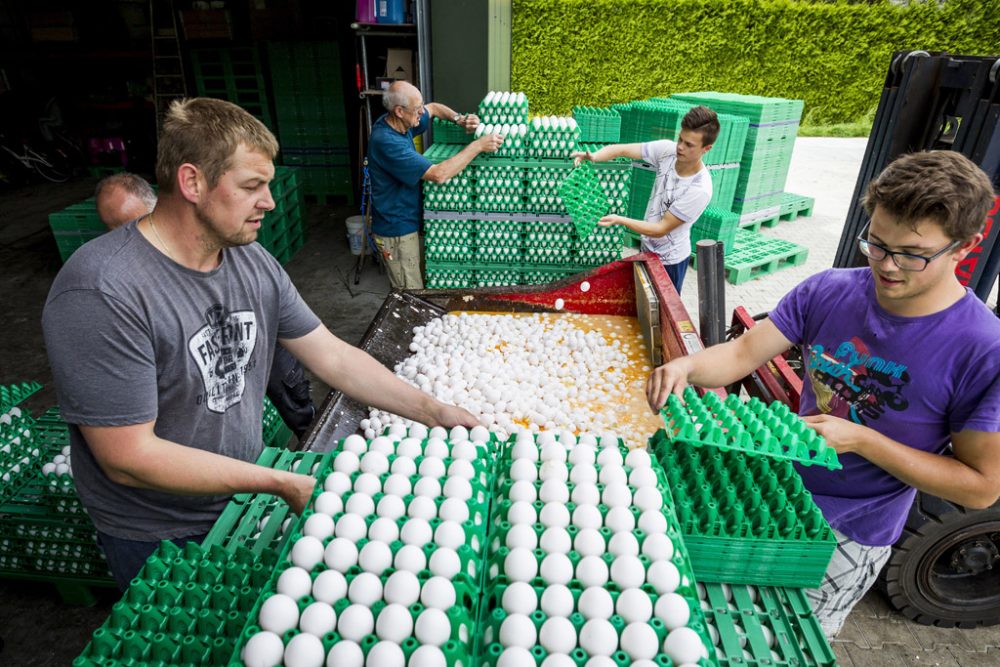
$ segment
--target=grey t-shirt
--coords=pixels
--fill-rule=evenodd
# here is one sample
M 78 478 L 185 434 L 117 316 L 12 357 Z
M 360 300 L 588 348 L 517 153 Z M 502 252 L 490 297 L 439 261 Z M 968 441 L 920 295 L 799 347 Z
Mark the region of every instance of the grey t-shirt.
M 642 236 L 643 249 L 657 254 L 666 266 L 679 263 L 691 256 L 690 229 L 707 207 L 713 195 L 713 187 L 709 170 L 703 166 L 700 171 L 689 177 L 680 177 L 676 171 L 676 143 L 668 139 L 644 143 L 641 150 L 643 159 L 655 167 L 657 173 L 653 189 L 644 218 L 646 222 L 658 222 L 668 210 L 684 223 L 672 230 L 667 235 L 658 238 Z
M 258 244 L 225 249 L 220 267 L 206 273 L 187 269 L 158 252 L 141 234 L 132 222 L 89 243 L 73 254 L 54 281 L 43 312 L 44 336 L 62 414 L 70 426 L 74 481 L 79 495 L 99 531 L 127 539 L 158 540 L 207 533 L 229 498 L 184 496 L 124 486 L 111 481 L 100 468 L 76 425 L 121 426 L 156 421 L 155 432 L 161 439 L 251 462 L 261 453 L 261 424 L 263 400 L 277 337 L 298 338 L 314 330 L 320 324 L 277 261 Z

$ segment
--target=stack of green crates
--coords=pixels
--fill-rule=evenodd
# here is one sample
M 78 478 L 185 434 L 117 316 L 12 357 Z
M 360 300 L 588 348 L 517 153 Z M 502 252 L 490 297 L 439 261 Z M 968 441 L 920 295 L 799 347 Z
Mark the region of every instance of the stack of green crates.
M 471 133 L 467 133 L 464 128 L 450 121 L 434 118 L 432 121 L 433 142 L 444 144 L 459 144 L 464 145 L 469 143 L 473 139 L 475 135 Z
M 621 135 L 621 117 L 617 110 L 610 108 L 575 106 L 572 111 L 575 119 L 581 131 L 580 143 L 595 143 L 608 144 L 619 143 Z
M 741 168 L 734 201 L 733 210 L 743 216 L 773 212 L 778 215 L 796 136 L 803 109 L 803 101 L 797 100 L 714 92 L 673 94 L 672 99 L 709 106 L 718 112 L 743 116 L 749 119 L 749 127 L 741 161 Z
M 300 168 L 276 167 L 274 178 L 270 185 L 272 196 L 275 202 L 275 209 L 266 214 L 258 234 L 258 241 L 282 264 L 286 264 L 305 243 L 305 227 L 303 221 L 301 198 L 302 194 L 298 179 L 304 170 Z
M 216 49 L 192 49 L 191 54 L 191 65 L 194 72 L 195 89 L 198 95 L 230 101 L 242 107 L 274 131 L 260 55 L 256 46 L 248 47 L 231 47 Z
M 734 249 L 736 235 L 738 230 L 739 216 L 725 208 L 719 208 L 709 205 L 692 227 L 690 239 L 692 246 L 692 254 L 694 254 L 695 244 L 701 240 L 715 240 L 723 243 L 725 252 L 730 252 Z
M 725 261 L 726 280 L 730 283 L 736 285 L 772 274 L 780 270 L 802 265 L 808 257 L 808 248 L 785 240 L 763 235 L 740 227 L 736 234 L 732 250 L 727 250 Z M 692 268 L 696 268 L 696 258 L 692 255 Z
M 96 203 L 94 196 L 49 215 L 49 223 L 63 263 L 79 248 L 89 241 L 107 232 L 107 228 L 101 221 L 96 212 Z
M 353 200 L 349 147 L 348 126 L 343 96 L 339 47 L 336 42 L 274 42 L 268 44 L 268 56 L 282 159 L 285 165 L 300 167 L 299 182 L 303 196 L 323 202 L 335 198 L 347 197 L 349 202 Z

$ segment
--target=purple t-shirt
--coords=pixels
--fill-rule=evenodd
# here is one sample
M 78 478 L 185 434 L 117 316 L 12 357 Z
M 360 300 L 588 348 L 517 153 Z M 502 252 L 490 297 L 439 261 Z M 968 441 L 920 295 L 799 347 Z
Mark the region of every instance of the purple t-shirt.
M 769 317 L 784 336 L 802 347 L 807 374 L 800 403 L 800 415 L 829 414 L 864 425 L 908 446 L 937 454 L 949 451 L 951 433 L 966 430 L 1000 432 L 1000 320 L 971 292 L 942 312 L 922 317 L 900 317 L 887 312 L 877 302 L 870 268 L 826 270 L 804 281 L 784 297 Z M 898 539 L 916 490 L 857 454 L 841 454 L 842 470 L 797 466 L 805 483 L 830 525 L 865 545 L 890 545 Z

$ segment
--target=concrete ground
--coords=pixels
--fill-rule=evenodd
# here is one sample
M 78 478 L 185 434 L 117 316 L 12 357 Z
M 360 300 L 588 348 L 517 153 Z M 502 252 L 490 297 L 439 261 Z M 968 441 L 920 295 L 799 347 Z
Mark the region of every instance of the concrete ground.
M 47 225 L 47 215 L 91 195 L 95 179 L 83 179 L 67 184 L 38 186 L 0 194 L 0 292 L 3 296 L 5 317 L 0 320 L 0 340 L 5 342 L 0 364 L 0 385 L 34 379 L 47 385 L 27 406 L 36 415 L 56 402 L 41 337 L 40 316 L 45 297 L 61 264 Z M 810 249 L 807 263 L 740 286 L 727 286 L 727 311 L 742 303 L 753 314 L 771 309 L 788 289 L 804 277 L 831 266 L 864 151 L 865 140 L 804 138 L 797 141 L 787 190 L 817 198 L 813 216 L 783 223 L 763 233 L 805 245 Z M 962 667 L 1000 665 L 1000 626 L 974 630 L 934 629 L 912 623 L 890 609 L 880 593 L 873 591 L 855 608 L 834 647 L 841 665 L 860 667 L 877 666 L 958 665 Z M 344 217 L 357 213 L 354 206 L 313 206 L 308 209 L 307 243 L 286 268 L 307 302 L 338 336 L 352 343 L 358 342 L 388 291 L 388 280 L 371 267 L 365 268 L 359 285 L 353 285 L 353 261 L 345 237 Z M 91 632 L 104 621 L 118 595 L 106 590 L 92 607 L 67 607 L 48 584 L 0 580 L 0 635 L 7 643 L 0 651 L 0 664 L 22 667 L 69 664 L 89 640 Z M 681 296 L 697 324 L 696 273 L 690 273 Z M 314 381 L 313 396 L 319 404 L 328 388 Z

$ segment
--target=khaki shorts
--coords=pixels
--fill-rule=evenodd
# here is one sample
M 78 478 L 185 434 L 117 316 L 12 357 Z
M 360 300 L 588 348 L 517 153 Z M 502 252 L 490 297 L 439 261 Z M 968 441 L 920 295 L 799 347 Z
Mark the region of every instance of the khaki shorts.
M 421 252 L 418 233 L 413 233 L 397 237 L 386 237 L 374 235 L 375 241 L 388 272 L 391 285 L 394 289 L 405 290 L 424 289 L 420 265 Z

